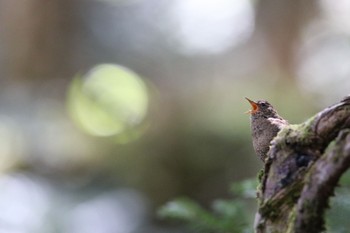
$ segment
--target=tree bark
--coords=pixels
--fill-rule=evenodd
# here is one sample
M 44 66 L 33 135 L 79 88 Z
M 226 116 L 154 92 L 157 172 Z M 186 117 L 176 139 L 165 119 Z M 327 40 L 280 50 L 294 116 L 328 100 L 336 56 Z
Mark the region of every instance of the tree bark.
M 324 230 L 324 213 L 328 205 L 329 198 L 334 194 L 334 190 L 341 176 L 350 166 L 350 96 L 347 96 L 339 103 L 327 108 L 300 125 L 290 125 L 281 130 L 271 143 L 270 149 L 268 153 L 268 159 L 260 176 L 260 184 L 258 190 L 259 206 L 255 221 L 255 232 L 260 233 L 279 233 L 283 232 L 292 233 L 316 233 Z

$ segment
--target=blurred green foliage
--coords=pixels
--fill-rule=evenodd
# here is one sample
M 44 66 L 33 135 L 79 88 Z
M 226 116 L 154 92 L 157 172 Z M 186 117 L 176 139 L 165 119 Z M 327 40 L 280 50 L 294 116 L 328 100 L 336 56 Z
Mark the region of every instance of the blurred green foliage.
M 228 200 L 218 199 L 214 200 L 209 210 L 203 207 L 194 200 L 184 197 L 178 198 L 167 203 L 158 210 L 158 216 L 163 219 L 175 220 L 185 222 L 194 232 L 209 233 L 237 233 L 252 232 L 253 219 L 250 219 L 247 206 L 246 199 L 255 199 L 256 195 L 257 179 L 248 179 L 243 181 L 232 183 L 230 187 L 230 192 L 234 197 Z M 350 226 L 349 218 L 350 214 L 350 203 L 349 199 L 350 193 L 350 170 L 340 179 L 340 185 L 335 192 L 335 196 L 330 201 L 330 207 L 325 216 L 327 228 L 327 232 L 332 233 L 345 233 L 349 232 Z
M 255 197 L 255 192 L 257 183 L 255 179 L 249 179 L 240 182 L 236 182 L 231 185 L 231 194 L 236 197 L 227 200 L 221 199 L 217 199 L 212 202 L 210 210 L 203 207 L 195 201 L 185 197 L 179 198 L 169 202 L 159 209 L 158 214 L 161 218 L 183 221 L 187 223 L 190 228 L 195 232 L 208 233 L 228 233 L 226 232 L 234 233 L 251 232 L 252 230 L 251 219 L 249 219 L 249 214 L 247 210 L 248 209 L 244 199 L 251 199 Z
M 342 177 L 339 183 L 340 187 L 336 188 L 335 193 L 335 197 L 331 198 L 330 203 L 330 209 L 326 213 L 327 232 L 332 233 L 345 233 L 349 232 L 350 227 L 350 223 L 349 219 L 350 213 L 350 171 L 347 171 Z

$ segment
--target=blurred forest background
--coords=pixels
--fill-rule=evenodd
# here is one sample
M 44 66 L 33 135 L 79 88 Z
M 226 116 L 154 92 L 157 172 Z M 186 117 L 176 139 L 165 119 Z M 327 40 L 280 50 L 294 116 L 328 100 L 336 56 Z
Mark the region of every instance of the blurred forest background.
M 207 209 L 217 198 L 230 198 L 229 187 L 231 183 L 255 177 L 262 166 L 252 150 L 250 134 L 249 116 L 242 114 L 250 108 L 244 97 L 269 100 L 290 123 L 299 123 L 348 94 L 350 89 L 350 2 L 345 0 L 332 1 L 270 0 L 168 0 L 28 0 L 24 1 L 0 0 L 0 233 L 167 233 L 190 232 L 183 224 L 160 220 L 156 215 L 158 208 L 176 197 L 189 197 Z M 346 194 L 339 208 L 350 205 L 349 191 L 344 189 Z M 251 214 L 255 211 L 254 200 L 249 208 Z

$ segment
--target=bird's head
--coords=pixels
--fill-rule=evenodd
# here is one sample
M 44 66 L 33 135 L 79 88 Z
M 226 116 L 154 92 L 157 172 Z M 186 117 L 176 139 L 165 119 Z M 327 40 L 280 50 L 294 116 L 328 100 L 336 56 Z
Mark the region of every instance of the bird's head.
M 262 116 L 266 118 L 272 117 L 276 116 L 277 112 L 276 111 L 270 103 L 264 100 L 253 101 L 246 97 L 252 108 L 252 109 L 246 112 L 247 113 L 251 114 L 253 117 L 257 117 Z

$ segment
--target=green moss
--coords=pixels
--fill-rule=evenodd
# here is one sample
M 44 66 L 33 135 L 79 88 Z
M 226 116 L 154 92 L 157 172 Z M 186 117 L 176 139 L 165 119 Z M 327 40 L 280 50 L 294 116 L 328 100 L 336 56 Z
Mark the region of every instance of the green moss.
M 273 221 L 275 219 L 278 217 L 278 211 L 275 211 L 280 209 L 275 207 L 277 206 L 273 203 L 269 201 L 265 203 L 260 210 L 261 215 Z
M 279 149 L 283 149 L 286 145 L 291 144 L 299 143 L 305 144 L 303 145 L 312 143 L 313 137 L 312 126 L 314 122 L 316 116 L 314 116 L 309 119 L 303 123 L 301 124 L 292 124 L 284 127 L 277 135 L 274 140 L 275 144 Z
M 284 190 L 283 191 L 283 192 L 269 200 L 265 201 L 266 202 L 261 205 L 260 211 L 263 216 L 273 221 L 273 220 L 277 218 L 280 213 L 279 210 L 284 209 L 289 209 L 294 207 L 296 203 L 296 200 L 299 198 L 301 190 L 304 184 L 304 183 L 300 181 L 296 181 L 295 183 Z
M 292 211 L 290 213 L 288 220 L 288 227 L 286 231 L 286 233 L 293 233 L 294 231 L 294 227 L 296 216 L 296 207 L 294 207 Z
M 329 143 L 326 149 L 326 152 L 323 154 L 327 154 L 329 151 L 333 151 L 336 146 L 337 146 L 335 140 L 333 140 L 333 141 Z M 339 156 L 342 157 L 342 154 L 340 153 L 333 153 L 333 156 L 331 158 L 333 163 L 337 163 L 337 162 L 339 158 Z
M 264 178 L 265 173 L 264 169 L 261 169 L 258 173 L 257 177 L 260 184 L 262 181 L 263 176 Z

